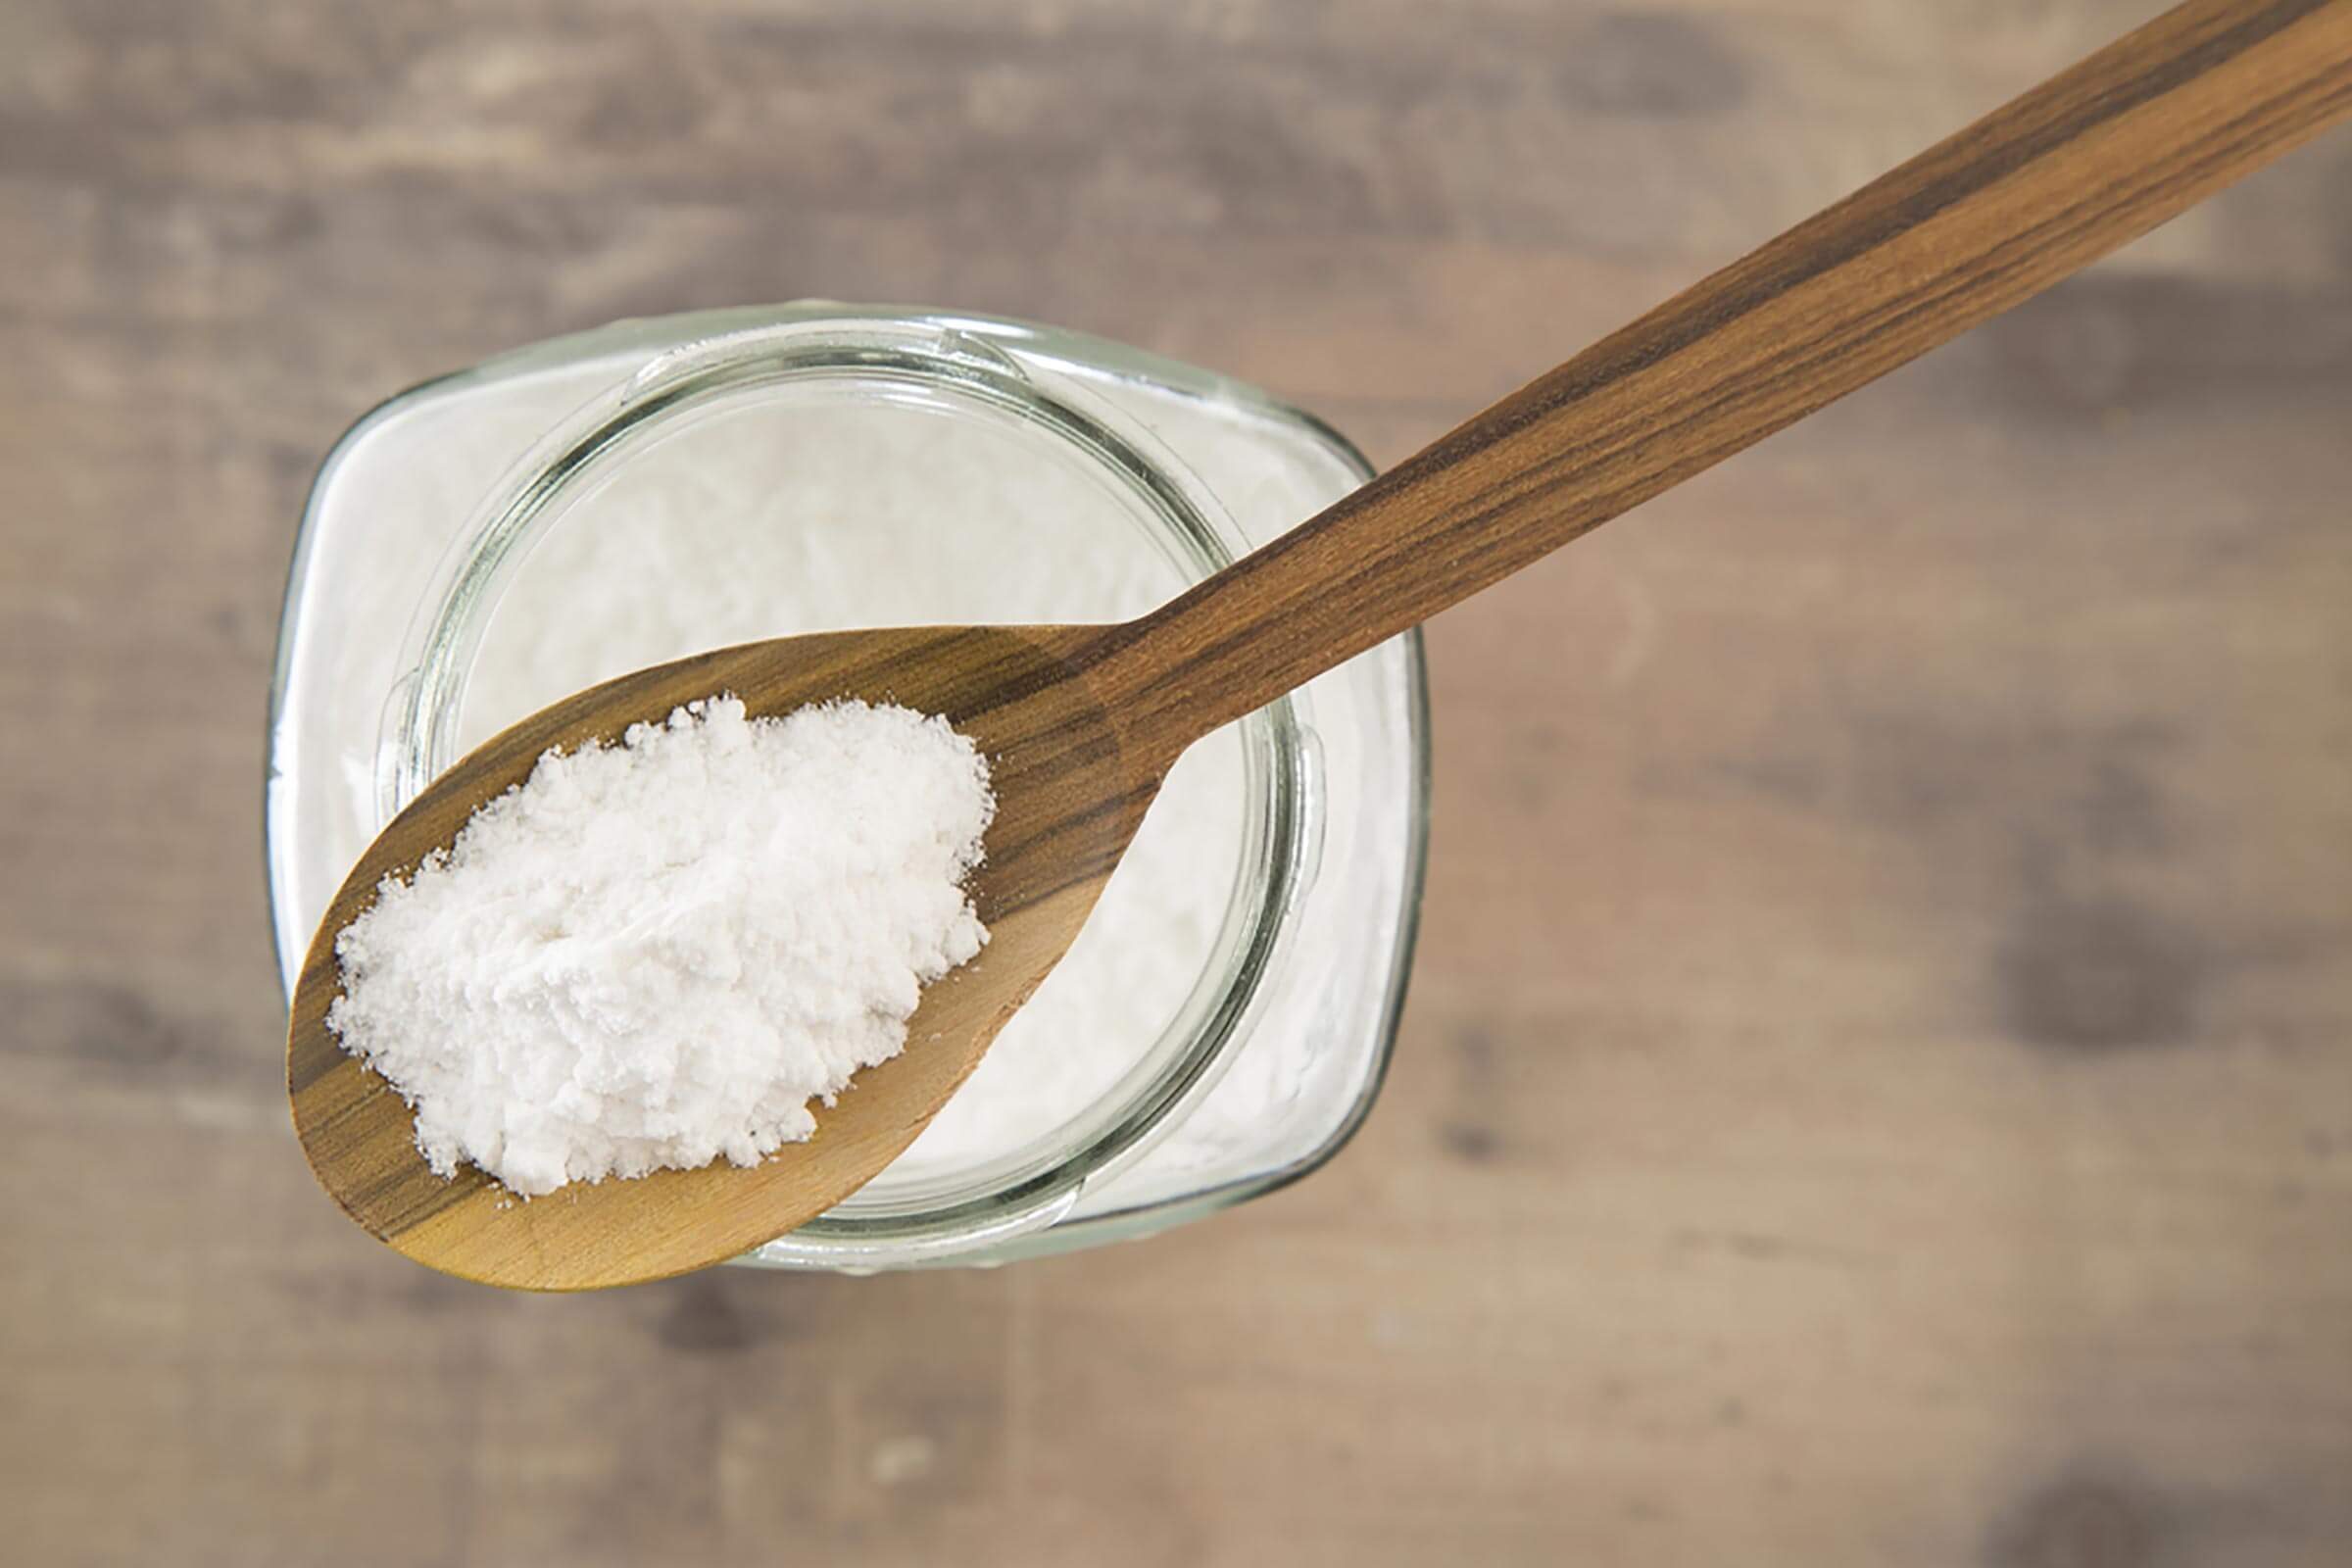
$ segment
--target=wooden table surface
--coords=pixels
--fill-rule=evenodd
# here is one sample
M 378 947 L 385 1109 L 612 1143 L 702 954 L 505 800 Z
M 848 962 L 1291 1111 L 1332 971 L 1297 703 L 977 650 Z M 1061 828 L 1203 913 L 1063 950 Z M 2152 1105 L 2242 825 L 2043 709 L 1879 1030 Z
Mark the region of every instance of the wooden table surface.
M 1427 924 L 1393 1078 L 1366 1131 L 1315 1180 L 1154 1242 L 992 1272 L 836 1281 L 727 1271 L 592 1299 L 513 1298 L 429 1276 L 366 1240 L 316 1192 L 287 1129 L 258 841 L 264 704 L 281 581 L 313 465 L 372 399 L 502 348 L 620 316 L 813 294 L 957 305 L 1067 322 L 1232 371 L 1315 408 L 1386 459 L 2155 9 L 2150 0 L 1688 0 L 1688 4 L 738 0 L 364 4 L 6 0 L 0 38 L 0 1538 L 23 1564 L 1390 1563 L 1985 1564 L 1997 1568 L 2344 1564 L 2352 1548 L 2352 135 L 2322 142 L 2065 287 L 1432 624 L 1439 771 Z

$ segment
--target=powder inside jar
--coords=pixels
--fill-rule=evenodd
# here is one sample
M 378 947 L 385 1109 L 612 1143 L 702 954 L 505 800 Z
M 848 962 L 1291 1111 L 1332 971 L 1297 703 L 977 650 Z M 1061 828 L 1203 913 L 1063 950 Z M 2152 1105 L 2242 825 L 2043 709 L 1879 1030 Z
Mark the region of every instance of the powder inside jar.
M 1038 446 L 916 411 L 794 407 L 717 416 L 680 431 L 626 468 L 538 543 L 498 605 L 471 669 L 463 722 L 466 745 L 565 694 L 623 671 L 725 644 L 782 635 L 889 625 L 1099 621 L 1141 614 L 1181 591 L 1192 577 L 1106 502 L 1093 478 L 1040 460 Z M 1247 785 L 1238 736 L 1226 730 L 1198 743 L 1176 765 L 1073 947 L 893 1172 L 954 1171 L 1024 1148 L 1103 1100 L 1178 1015 L 1214 956 L 1241 863 Z M 1242 1125 L 1295 1087 L 1268 1066 L 1262 1088 L 1227 1102 Z

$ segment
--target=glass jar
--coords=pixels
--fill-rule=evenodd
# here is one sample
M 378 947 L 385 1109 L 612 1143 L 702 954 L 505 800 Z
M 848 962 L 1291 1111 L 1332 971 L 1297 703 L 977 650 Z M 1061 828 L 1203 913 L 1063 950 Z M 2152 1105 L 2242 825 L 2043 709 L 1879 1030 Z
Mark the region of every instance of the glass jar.
M 630 321 L 534 346 L 395 396 L 344 434 L 314 484 L 289 579 L 273 684 L 267 817 L 273 930 L 288 991 L 314 926 L 353 859 L 383 822 L 474 742 L 558 696 L 623 670 L 731 641 L 858 624 L 1120 619 L 1142 612 L 1331 503 L 1369 476 L 1363 458 L 1321 422 L 1231 380 L 1084 335 L 975 315 L 806 303 Z M 1427 780 L 1426 696 L 1417 635 L 1387 643 L 1196 746 L 1178 765 L 1082 940 L 929 1132 L 882 1176 L 829 1213 L 745 1256 L 746 1264 L 853 1271 L 1010 1258 L 1148 1233 L 1267 1191 L 1328 1159 L 1358 1125 L 1379 1086 L 1401 1000 L 1422 880 Z

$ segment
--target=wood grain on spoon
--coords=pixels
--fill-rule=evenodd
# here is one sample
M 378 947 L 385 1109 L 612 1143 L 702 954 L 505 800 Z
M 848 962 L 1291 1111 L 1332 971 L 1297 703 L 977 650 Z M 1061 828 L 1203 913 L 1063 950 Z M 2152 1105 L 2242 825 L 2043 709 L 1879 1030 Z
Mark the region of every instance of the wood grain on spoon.
M 298 983 L 289 1028 L 289 1088 L 297 1129 L 320 1180 L 356 1221 L 411 1257 L 464 1277 L 533 1289 L 581 1289 L 660 1278 L 721 1260 L 823 1211 L 872 1177 L 907 1146 L 1071 941 L 1169 766 L 1189 743 L 2024 299 L 2352 114 L 2352 1 L 2194 0 L 2110 46 L 1595 345 L 1282 538 L 1140 621 L 1104 627 L 945 628 L 835 634 L 750 645 L 640 671 L 566 700 L 494 738 L 428 789 L 371 846 L 330 906 Z M 332 940 L 388 873 L 409 871 L 484 801 L 525 777 L 543 750 L 602 738 L 722 689 L 763 713 L 851 694 L 944 713 L 991 754 L 1001 808 L 973 892 L 993 938 L 981 957 L 926 991 L 903 1056 L 862 1073 L 810 1139 L 749 1170 L 724 1164 L 575 1189 L 520 1204 L 471 1168 L 445 1182 L 422 1165 L 408 1109 L 381 1080 L 343 1054 L 322 1023 L 338 985 Z

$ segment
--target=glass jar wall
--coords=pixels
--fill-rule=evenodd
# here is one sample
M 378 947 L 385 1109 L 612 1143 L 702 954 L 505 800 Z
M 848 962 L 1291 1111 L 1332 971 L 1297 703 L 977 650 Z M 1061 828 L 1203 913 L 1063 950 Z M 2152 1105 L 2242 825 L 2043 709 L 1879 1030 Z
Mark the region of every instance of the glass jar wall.
M 634 321 L 537 346 L 402 394 L 362 419 L 332 453 L 314 488 L 287 593 L 272 709 L 268 814 L 273 922 L 288 978 L 328 897 L 375 828 L 467 746 L 549 700 L 627 668 L 748 638 L 858 625 L 1118 619 L 1142 612 L 1361 483 L 1363 460 L 1320 423 L 1233 382 L 1093 338 L 975 316 L 814 304 Z M 984 1262 L 1148 1231 L 1260 1192 L 1328 1158 L 1369 1107 L 1390 1047 L 1419 900 L 1426 780 L 1424 697 L 1417 638 L 1397 638 L 1195 747 L 1173 774 L 1085 936 L 932 1129 L 881 1177 L 829 1214 L 755 1251 L 747 1263 L 860 1270 L 953 1261 Z

